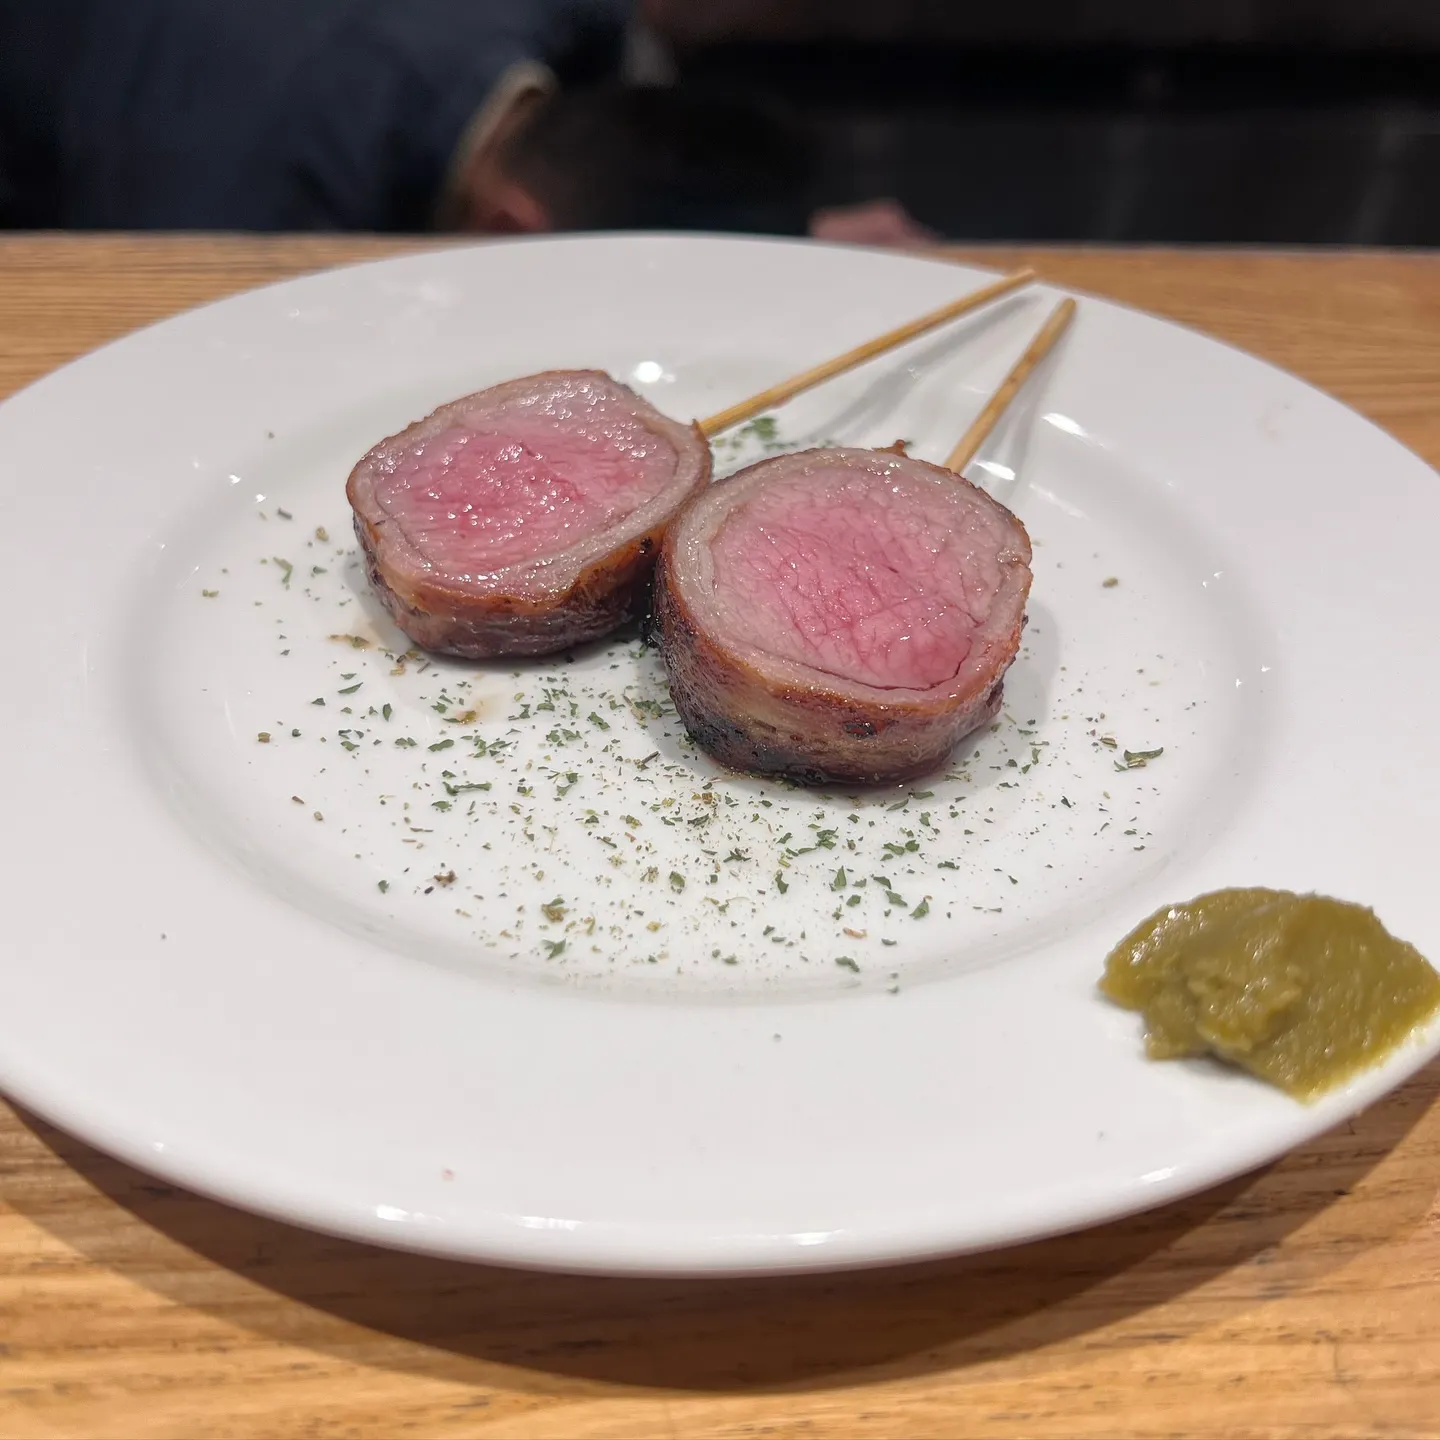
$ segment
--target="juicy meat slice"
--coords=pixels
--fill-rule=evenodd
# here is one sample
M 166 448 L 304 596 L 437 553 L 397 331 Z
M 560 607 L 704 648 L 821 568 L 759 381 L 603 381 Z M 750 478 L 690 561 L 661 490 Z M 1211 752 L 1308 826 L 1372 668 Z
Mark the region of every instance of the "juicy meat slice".
M 731 635 L 755 648 L 846 680 L 881 689 L 928 689 L 954 677 L 970 650 L 979 612 L 1002 576 L 998 553 L 969 529 L 956 530 L 931 495 L 917 494 L 913 483 L 876 484 L 870 471 L 835 470 L 812 475 L 800 486 L 788 475 L 759 488 L 744 505 L 726 515 L 711 543 L 716 593 Z
M 989 720 L 999 708 L 1003 676 L 1017 654 L 1031 578 L 1029 538 L 1019 518 L 983 491 L 947 470 L 889 451 L 826 448 L 762 461 L 702 494 L 680 514 L 665 540 L 657 577 L 657 616 L 672 695 L 690 734 L 716 759 L 737 769 L 783 774 L 803 781 L 869 783 L 915 777 L 939 763 L 965 734 Z
M 471 658 L 552 653 L 602 636 L 643 610 L 659 541 L 677 510 L 710 480 L 710 450 L 699 430 L 671 420 L 625 386 L 599 371 L 555 371 L 511 381 L 452 402 L 372 448 L 353 470 L 346 485 L 371 584 L 401 629 L 422 648 Z

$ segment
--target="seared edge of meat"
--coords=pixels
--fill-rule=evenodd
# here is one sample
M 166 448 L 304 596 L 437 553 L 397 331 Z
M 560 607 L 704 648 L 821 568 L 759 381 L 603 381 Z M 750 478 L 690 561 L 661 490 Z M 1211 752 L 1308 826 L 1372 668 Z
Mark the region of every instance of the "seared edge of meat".
M 666 528 L 662 522 L 588 566 L 566 590 L 536 599 L 498 594 L 439 604 L 425 596 L 411 599 L 391 588 L 382 574 L 358 513 L 355 522 L 371 587 L 397 625 L 420 649 L 471 659 L 554 654 L 604 637 L 647 612 L 655 561 Z

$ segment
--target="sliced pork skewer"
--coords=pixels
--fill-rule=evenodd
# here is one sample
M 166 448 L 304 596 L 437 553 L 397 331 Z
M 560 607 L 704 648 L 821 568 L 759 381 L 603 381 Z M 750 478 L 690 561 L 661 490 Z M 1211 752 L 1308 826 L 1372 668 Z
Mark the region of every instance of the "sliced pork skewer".
M 805 782 L 898 780 L 926 773 L 999 708 L 1003 675 L 1017 653 L 1030 581 L 1030 544 L 1023 525 L 1003 505 L 947 470 L 893 452 L 824 448 L 764 461 L 711 488 L 677 518 L 662 549 L 656 592 L 657 618 L 672 697 L 689 733 L 711 756 L 733 769 L 779 774 Z
M 514 380 L 455 401 L 375 446 L 353 470 L 346 488 L 372 587 L 402 631 L 421 648 L 468 658 L 551 654 L 609 634 L 645 609 L 657 549 L 674 514 L 710 480 L 708 437 L 1029 282 L 1031 274 L 1019 271 L 693 426 L 672 421 L 627 387 L 598 371 L 556 371 Z
M 625 386 L 596 371 L 555 371 L 508 382 L 451 403 L 374 447 L 353 470 L 346 486 L 371 585 L 401 630 L 423 649 L 469 658 L 554 653 L 608 634 L 644 608 L 657 550 L 672 516 L 710 479 L 710 448 L 697 428 L 671 420 Z
M 1002 504 L 952 471 L 911 458 L 895 450 L 818 449 L 761 461 L 698 496 L 675 520 L 662 547 L 656 581 L 656 615 L 672 696 L 688 732 L 713 758 L 734 769 L 782 775 L 805 783 L 874 783 L 915 778 L 938 766 L 964 736 L 993 717 L 1001 703 L 1003 678 L 1018 652 L 1031 580 L 1029 539 L 1022 522 Z M 1049 350 L 1070 316 L 1043 330 L 1021 363 L 1033 370 L 1036 346 Z M 988 406 L 976 425 L 992 426 L 999 413 Z

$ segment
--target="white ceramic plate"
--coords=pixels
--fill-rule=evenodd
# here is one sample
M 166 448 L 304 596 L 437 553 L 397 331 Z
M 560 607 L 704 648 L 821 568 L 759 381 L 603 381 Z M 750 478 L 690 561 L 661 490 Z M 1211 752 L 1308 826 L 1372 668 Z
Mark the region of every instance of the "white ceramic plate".
M 1439 1031 L 1313 1108 L 1207 1064 L 1147 1064 L 1136 1017 L 1105 1005 L 1093 988 L 1109 945 L 1159 904 L 1227 884 L 1312 888 L 1373 904 L 1393 931 L 1440 955 L 1431 837 L 1440 799 L 1431 549 L 1440 527 L 1440 487 L 1428 467 L 1347 409 L 1263 364 L 1189 332 L 1094 299 L 983 461 L 993 490 L 1020 512 L 1037 542 L 1031 625 L 1000 725 L 967 744 L 934 782 L 877 795 L 814 795 L 719 772 L 692 749 L 669 712 L 658 662 L 629 640 L 562 662 L 481 667 L 407 659 L 357 574 L 342 482 L 368 444 L 455 395 L 547 366 L 603 366 L 679 417 L 705 413 L 967 289 L 982 277 L 947 265 L 837 248 L 705 238 L 576 238 L 449 250 L 284 283 L 185 315 L 82 359 L 0 408 L 0 550 L 15 613 L 4 716 L 6 943 L 0 955 L 0 1083 L 9 1094 L 113 1153 L 198 1190 L 311 1226 L 417 1250 L 579 1270 L 708 1272 L 864 1264 L 1011 1242 L 1148 1206 L 1259 1164 L 1367 1103 L 1437 1052 Z M 794 403 L 780 415 L 781 441 L 913 442 L 920 455 L 942 457 L 1055 298 L 1035 291 Z M 755 434 L 722 447 L 727 466 L 765 447 Z M 1144 767 L 1117 769 L 1117 753 L 1164 749 Z

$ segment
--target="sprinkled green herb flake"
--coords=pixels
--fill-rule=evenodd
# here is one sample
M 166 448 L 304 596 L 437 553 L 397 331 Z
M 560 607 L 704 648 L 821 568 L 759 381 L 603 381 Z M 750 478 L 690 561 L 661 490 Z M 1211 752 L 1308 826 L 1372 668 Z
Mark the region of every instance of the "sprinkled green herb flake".
M 684 890 L 686 886 L 686 880 L 684 876 L 677 871 L 671 871 L 669 875 L 669 882 L 672 890 L 678 893 Z
M 608 731 L 610 727 L 609 723 L 602 718 L 596 712 L 592 711 L 586 717 L 589 722 L 597 728 L 603 731 Z
M 257 733 L 256 739 L 258 743 L 267 744 L 271 742 L 271 733 L 263 731 Z
M 785 879 L 782 871 L 777 870 L 775 877 L 775 884 L 778 891 L 782 894 L 787 893 L 790 887 L 788 883 Z
M 846 956 L 837 956 L 834 961 L 835 965 L 841 968 L 847 969 L 855 973 L 860 973 L 860 968 L 858 964 L 852 957 Z
M 281 580 L 284 587 L 289 588 L 294 565 L 289 561 L 280 557 L 271 557 L 272 562 L 282 570 Z
M 382 717 L 387 721 L 391 719 L 393 714 L 393 706 L 388 702 L 382 705 L 381 711 Z
M 926 897 L 914 907 L 911 913 L 912 918 L 919 919 L 929 914 L 930 910 L 929 899 Z
M 362 681 L 341 689 L 337 692 L 342 695 L 351 695 L 358 691 L 362 686 L 364 682 Z
M 1123 751 L 1123 763 L 1117 760 L 1114 767 L 1118 770 L 1125 770 L 1137 768 L 1143 768 L 1151 761 L 1163 755 L 1165 749 L 1161 748 L 1145 751 L 1131 751 L 1127 749 Z
M 555 923 L 562 922 L 568 909 L 562 897 L 557 897 L 540 908 L 548 921 Z
M 377 882 L 377 887 L 381 894 L 387 893 L 390 887 L 388 880 L 383 879 Z
M 438 752 L 453 747 L 455 741 L 449 738 L 427 745 L 427 749 L 431 752 Z
M 216 598 L 219 594 L 218 589 L 202 589 L 201 593 L 204 598 Z
M 557 941 L 545 940 L 541 942 L 547 952 L 547 959 L 555 959 L 565 951 L 567 943 L 563 938 Z
M 844 867 L 840 867 L 837 871 L 831 883 L 831 889 L 836 892 L 846 890 L 848 883 L 848 879 Z

